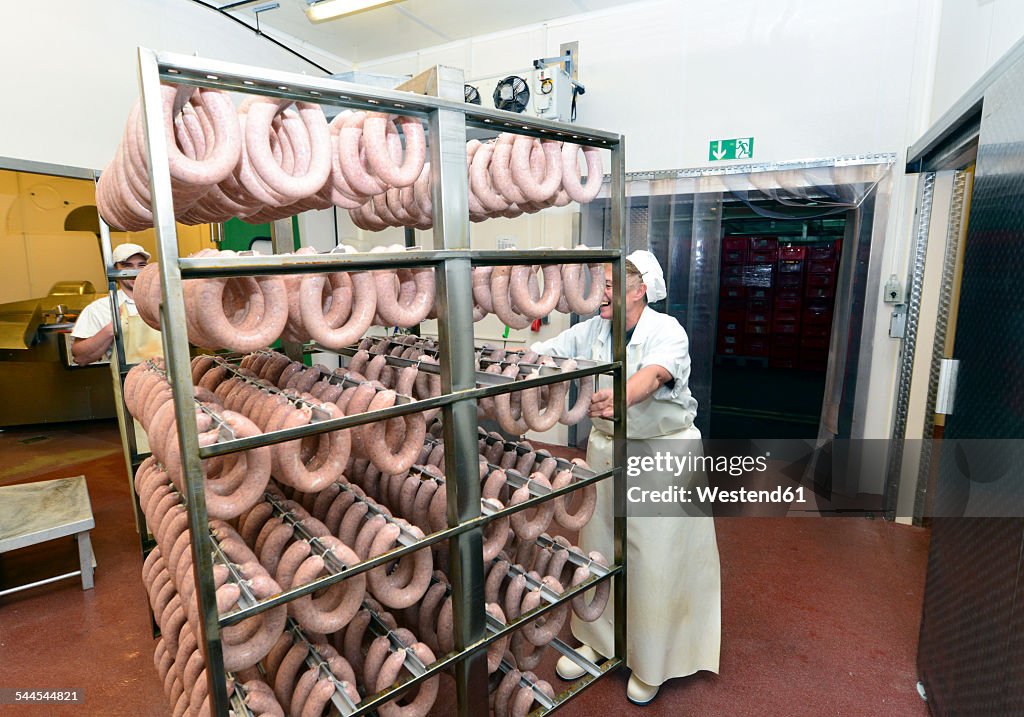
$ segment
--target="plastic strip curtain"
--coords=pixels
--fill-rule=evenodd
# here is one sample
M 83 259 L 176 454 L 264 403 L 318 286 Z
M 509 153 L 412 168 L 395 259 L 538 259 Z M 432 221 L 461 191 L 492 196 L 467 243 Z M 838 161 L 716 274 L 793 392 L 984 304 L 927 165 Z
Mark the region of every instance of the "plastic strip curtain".
M 688 333 L 691 362 L 690 388 L 699 405 L 696 424 L 706 438 L 714 436 L 710 421 L 710 405 L 717 322 L 723 206 L 740 203 L 762 216 L 775 219 L 811 219 L 837 214 L 859 207 L 888 174 L 895 157 L 881 154 L 875 160 L 863 157 L 755 167 L 750 166 L 649 173 L 634 173 L 627 176 L 627 220 L 625 228 L 628 250 L 646 249 L 654 253 L 666 272 L 668 298 L 652 307 L 676 317 Z M 607 201 L 598 200 L 583 209 L 582 240 L 592 246 L 602 245 L 610 232 Z

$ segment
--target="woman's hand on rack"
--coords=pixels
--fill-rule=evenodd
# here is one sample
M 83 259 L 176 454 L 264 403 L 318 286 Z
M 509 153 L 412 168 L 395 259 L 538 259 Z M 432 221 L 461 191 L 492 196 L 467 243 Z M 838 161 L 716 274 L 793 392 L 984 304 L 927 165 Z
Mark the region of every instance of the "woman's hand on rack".
M 639 370 L 628 379 L 626 386 L 626 404 L 628 408 L 647 400 L 664 384 L 673 378 L 668 370 L 659 365 L 650 365 Z M 594 393 L 591 401 L 589 413 L 590 417 L 612 419 L 614 415 L 614 402 L 612 389 L 602 389 Z
M 612 419 L 614 415 L 613 393 L 612 389 L 602 389 L 593 394 L 590 405 L 589 414 L 590 418 L 599 418 Z

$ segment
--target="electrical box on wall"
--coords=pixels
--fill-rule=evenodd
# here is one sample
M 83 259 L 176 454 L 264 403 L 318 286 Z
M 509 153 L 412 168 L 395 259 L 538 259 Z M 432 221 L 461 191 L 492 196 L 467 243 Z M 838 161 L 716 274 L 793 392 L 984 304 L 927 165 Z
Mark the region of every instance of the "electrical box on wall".
M 884 288 L 884 293 L 883 300 L 885 303 L 898 304 L 903 302 L 903 290 L 900 282 L 895 274 L 891 275 Z
M 533 74 L 533 85 L 532 92 L 534 111 L 537 117 L 558 121 L 571 121 L 571 108 L 573 91 L 571 78 L 559 65 L 535 70 Z

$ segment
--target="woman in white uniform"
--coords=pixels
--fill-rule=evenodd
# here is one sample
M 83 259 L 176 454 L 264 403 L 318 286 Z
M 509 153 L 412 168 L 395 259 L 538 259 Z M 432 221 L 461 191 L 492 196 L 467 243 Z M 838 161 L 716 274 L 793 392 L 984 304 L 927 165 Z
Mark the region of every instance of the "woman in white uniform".
M 703 670 L 718 672 L 721 628 L 720 567 L 713 518 L 698 514 L 682 515 L 675 517 L 630 517 L 627 526 L 627 665 L 632 671 L 627 690 L 628 699 L 639 705 L 652 701 L 664 681 Z M 675 453 L 682 444 L 694 456 L 700 451 L 700 431 L 692 424 L 698 407 L 688 388 L 690 362 L 686 332 L 675 319 L 652 309 L 646 304 L 666 297 L 664 277 L 658 261 L 650 252 L 638 251 L 627 256 L 625 309 L 627 341 L 626 352 L 627 377 L 626 392 L 628 437 L 634 449 L 639 440 L 659 439 L 672 440 L 660 448 Z M 606 269 L 605 299 L 598 316 L 576 325 L 553 339 L 530 346 L 533 351 L 567 357 L 582 357 L 605 362 L 612 361 L 611 318 L 611 266 Z M 603 377 L 591 404 L 592 427 L 586 457 L 593 470 L 609 470 L 613 461 L 613 400 L 610 378 Z M 598 483 L 598 502 L 594 517 L 579 533 L 583 551 L 597 550 L 610 557 L 613 552 L 613 492 L 610 480 Z M 611 600 L 601 619 L 588 624 L 573 616 L 572 632 L 584 645 L 579 651 L 594 662 L 614 652 L 614 606 Z M 557 672 L 565 679 L 577 679 L 584 671 L 566 658 L 560 659 Z M 686 488 L 707 482 L 703 472 L 673 477 L 672 484 Z M 658 441 L 647 446 L 658 451 Z M 656 483 L 651 489 L 667 487 Z

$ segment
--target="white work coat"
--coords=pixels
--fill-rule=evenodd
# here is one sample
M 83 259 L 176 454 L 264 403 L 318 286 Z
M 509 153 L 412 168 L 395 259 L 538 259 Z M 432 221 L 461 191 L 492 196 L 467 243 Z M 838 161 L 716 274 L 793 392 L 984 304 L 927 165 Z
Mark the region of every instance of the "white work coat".
M 713 517 L 631 517 L 627 523 L 627 666 L 644 682 L 653 685 L 702 670 L 718 672 L 721 634 L 721 597 L 720 566 Z M 646 306 L 626 347 L 626 377 L 648 365 L 662 365 L 673 377 L 672 383 L 661 386 L 648 400 L 627 409 L 628 439 L 660 439 L 652 448 L 677 449 L 683 439 L 692 454 L 700 450 L 700 431 L 692 424 L 698 407 L 688 388 L 690 365 L 687 334 L 675 319 Z M 542 353 L 608 362 L 612 360 L 611 322 L 597 317 L 574 326 L 550 341 L 535 343 L 530 349 Z M 586 552 L 597 550 L 610 559 L 613 554 L 613 485 L 607 480 L 598 483 L 598 503 L 593 519 L 580 531 L 580 547 Z M 610 600 L 607 609 L 597 621 L 588 624 L 573 616 L 572 631 L 576 637 L 606 657 L 614 652 L 614 600 Z M 612 422 L 595 418 L 588 445 L 587 461 L 596 472 L 608 470 L 613 464 Z M 690 486 L 707 482 L 703 473 L 679 477 L 676 482 Z M 601 387 L 610 387 L 610 378 L 602 377 Z

